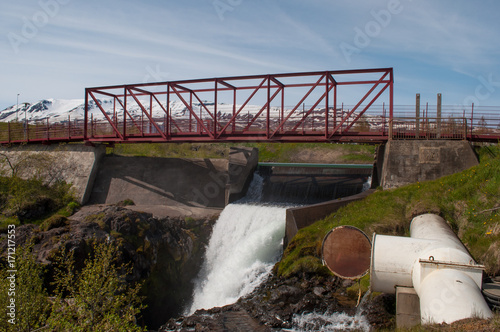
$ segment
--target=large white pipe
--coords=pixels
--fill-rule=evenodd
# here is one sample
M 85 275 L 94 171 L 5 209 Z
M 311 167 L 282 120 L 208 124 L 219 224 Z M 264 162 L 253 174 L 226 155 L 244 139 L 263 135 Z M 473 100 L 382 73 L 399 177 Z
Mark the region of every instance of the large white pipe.
M 419 258 L 422 252 L 427 249 L 433 241 L 403 237 L 390 236 L 374 234 L 372 241 L 372 248 L 370 270 L 370 282 L 372 290 L 387 293 L 395 293 L 395 286 L 413 287 L 412 276 L 412 272 L 415 261 Z
M 449 323 L 461 319 L 473 317 L 490 318 L 492 314 L 481 293 L 483 266 L 476 264 L 465 247 L 444 220 L 439 216 L 432 214 L 426 214 L 417 217 L 412 220 L 410 228 L 411 238 L 378 235 L 374 234 L 372 244 L 371 271 L 371 290 L 381 292 L 394 293 L 397 286 L 414 287 L 420 299 L 421 324 L 434 323 Z
M 451 268 L 445 269 L 437 269 L 422 280 L 420 290 L 416 293 L 419 295 L 421 320 L 422 324 L 441 323 L 445 323 L 449 324 L 455 321 L 467 318 L 477 317 L 486 319 L 492 317 L 492 313 L 482 295 L 481 290 L 473 279 L 467 274 Z

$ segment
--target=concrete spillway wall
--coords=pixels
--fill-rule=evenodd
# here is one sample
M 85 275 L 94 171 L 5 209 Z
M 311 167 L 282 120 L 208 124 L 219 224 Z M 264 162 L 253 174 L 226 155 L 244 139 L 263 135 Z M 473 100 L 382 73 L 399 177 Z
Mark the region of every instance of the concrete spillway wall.
M 31 145 L 7 147 L 0 147 L 0 172 L 6 175 L 12 174 L 14 167 L 19 177 L 26 178 L 35 176 L 43 177 L 49 182 L 56 180 L 62 180 L 72 184 L 72 189 L 79 203 L 104 204 L 114 204 L 129 198 L 138 205 L 187 206 L 206 208 L 222 208 L 231 200 L 235 200 L 245 195 L 247 189 L 258 160 L 258 150 L 250 148 L 231 148 L 229 159 L 199 159 L 132 157 L 106 155 L 104 146 L 89 146 L 77 144 L 66 144 L 62 145 Z
M 88 201 L 90 194 L 98 168 L 99 161 L 105 153 L 105 148 L 102 146 L 88 146 L 80 144 L 65 144 L 61 145 L 24 145 L 8 147 L 0 147 L 0 170 L 6 175 L 12 174 L 13 168 L 16 168 L 17 175 L 23 178 L 29 178 L 34 176 L 38 176 L 43 178 L 50 182 L 61 180 L 72 184 L 72 189 L 77 200 L 83 204 Z
M 247 191 L 258 163 L 258 148 L 236 147 L 232 147 L 230 150 L 228 170 L 229 180 L 226 193 L 226 204 L 233 202 L 244 197 Z
M 245 195 L 258 159 L 258 153 L 257 149 L 231 148 L 229 160 L 225 159 L 194 159 L 143 157 L 107 156 L 103 159 L 92 193 L 90 204 L 114 204 L 130 198 L 136 205 L 151 205 L 175 207 L 183 206 L 205 208 L 223 208 L 227 203 L 235 200 Z
M 228 178 L 227 172 L 228 161 L 224 159 L 193 159 L 119 156 L 107 155 L 102 161 L 92 193 L 90 201 L 91 204 L 114 204 L 127 199 L 131 200 L 137 205 L 151 205 L 174 206 L 184 205 L 198 207 L 224 207 L 225 201 L 225 189 Z

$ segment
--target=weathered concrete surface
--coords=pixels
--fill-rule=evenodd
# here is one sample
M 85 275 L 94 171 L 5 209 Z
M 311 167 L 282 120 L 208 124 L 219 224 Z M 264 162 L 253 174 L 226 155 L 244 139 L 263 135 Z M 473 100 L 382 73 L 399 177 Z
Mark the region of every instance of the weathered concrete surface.
M 229 181 L 226 196 L 226 204 L 228 204 L 244 197 L 248 189 L 250 183 L 253 177 L 253 174 L 258 164 L 258 148 L 238 147 L 231 147 L 230 150 L 228 172 L 229 170 Z
M 382 164 L 380 183 L 383 189 L 394 188 L 413 183 L 436 179 L 441 177 L 459 172 L 479 164 L 477 158 L 470 144 L 466 141 L 434 140 L 398 140 L 396 141 L 389 141 L 386 146 L 383 156 L 379 156 L 379 160 L 378 165 Z
M 326 202 L 307 206 L 304 207 L 292 208 L 286 210 L 286 226 L 284 244 L 285 249 L 291 240 L 297 233 L 301 229 L 308 226 L 338 210 L 339 208 L 348 204 L 354 201 L 357 201 L 362 199 L 374 192 L 376 190 L 370 189 L 358 194 L 336 200 Z
M 156 205 L 127 205 L 126 208 L 137 212 L 143 212 L 152 214 L 156 218 L 160 219 L 167 218 L 175 218 L 184 219 L 188 217 L 196 220 L 211 219 L 218 217 L 223 209 L 215 207 L 211 208 L 180 205 L 175 206 L 171 205 L 170 206 Z M 95 213 L 95 215 L 111 205 L 106 204 L 94 204 L 82 206 L 71 218 L 79 219 L 83 219 L 83 216 Z
M 419 325 L 421 323 L 420 310 L 420 301 L 418 296 L 413 287 L 405 287 L 397 286 L 396 289 L 396 324 L 397 328 L 406 329 L 410 329 L 415 326 Z
M 101 158 L 105 153 L 105 146 L 98 146 L 94 147 L 81 144 L 63 144 L 59 145 L 18 145 L 10 147 L 0 147 L 0 171 L 4 172 L 8 175 L 12 173 L 12 170 L 8 163 L 6 157 L 13 167 L 18 167 L 18 176 L 25 178 L 29 178 L 36 175 L 45 178 L 49 183 L 60 179 L 72 184 L 72 189 L 78 201 L 83 204 L 89 199 L 90 193 L 97 171 L 99 162 Z
M 130 198 L 137 206 L 152 206 L 157 205 L 171 207 L 223 208 L 225 204 L 225 191 L 228 180 L 228 161 L 224 159 L 191 159 L 169 158 L 139 157 L 106 156 L 102 161 L 95 183 L 90 200 L 90 204 L 114 204 Z

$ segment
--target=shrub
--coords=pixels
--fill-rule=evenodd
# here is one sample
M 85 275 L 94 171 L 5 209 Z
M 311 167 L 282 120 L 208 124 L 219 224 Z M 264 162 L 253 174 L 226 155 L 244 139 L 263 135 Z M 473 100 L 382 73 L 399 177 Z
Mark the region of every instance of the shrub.
M 74 268 L 74 260 L 72 254 L 62 251 L 58 259 L 55 275 L 56 296 L 53 302 L 52 311 L 47 323 L 48 327 L 53 331 L 141 331 L 145 330 L 136 325 L 136 316 L 144 307 L 141 303 L 143 298 L 138 295 L 141 284 L 133 287 L 126 283 L 125 278 L 131 271 L 130 266 L 117 263 L 119 252 L 117 247 L 114 243 L 94 242 L 92 246 L 92 251 L 80 272 L 76 272 Z
M 32 244 L 26 246 L 16 248 L 16 255 L 15 263 L 4 268 L 0 269 L 0 305 L 4 310 L 10 304 L 10 300 L 14 297 L 16 307 L 14 320 L 10 322 L 7 320 L 12 318 L 6 315 L 5 311 L 1 314 L 4 316 L 0 320 L 0 330 L 5 331 L 32 331 L 44 328 L 50 308 L 46 291 L 43 286 L 43 278 L 44 270 L 41 264 L 37 264 L 32 253 Z M 15 289 L 11 288 L 9 277 L 15 276 Z M 15 273 L 7 272 L 14 269 Z M 13 326 L 12 322 L 16 323 Z

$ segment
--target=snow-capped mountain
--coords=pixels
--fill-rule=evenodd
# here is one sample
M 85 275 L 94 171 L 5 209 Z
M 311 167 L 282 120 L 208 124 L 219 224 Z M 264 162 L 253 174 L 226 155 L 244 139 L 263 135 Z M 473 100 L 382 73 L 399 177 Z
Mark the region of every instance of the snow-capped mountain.
M 85 104 L 83 99 L 64 100 L 60 99 L 48 99 L 33 103 L 20 103 L 16 110 L 16 104 L 1 111 L 0 112 L 0 122 L 21 121 L 26 121 L 31 122 L 45 120 L 48 118 L 51 123 L 65 122 L 69 120 L 84 119 Z M 98 101 L 100 105 L 107 115 L 111 117 L 115 112 L 121 116 L 123 110 L 119 104 L 114 104 L 113 100 L 108 100 L 104 99 Z M 175 118 L 185 118 L 189 117 L 189 112 L 187 107 L 180 101 L 174 101 L 170 103 L 170 110 Z M 89 103 L 89 115 L 94 119 L 99 120 L 106 119 L 100 108 L 91 100 Z M 231 116 L 233 111 L 233 105 L 225 104 L 219 104 L 218 107 L 219 118 L 226 118 Z M 127 106 L 128 113 L 135 118 L 141 117 L 143 113 L 141 109 L 137 104 Z M 152 111 L 153 117 L 163 117 L 165 114 L 163 108 L 158 103 L 154 103 Z M 245 115 L 249 114 L 255 114 L 260 110 L 261 106 L 249 105 L 245 107 Z M 200 109 L 203 113 L 207 114 L 200 103 L 193 103 L 193 107 L 197 113 Z M 214 103 L 204 102 L 204 105 L 211 111 L 213 111 Z M 143 102 L 143 105 L 148 105 L 148 102 Z
M 49 120 L 51 124 L 84 119 L 85 103 L 83 99 L 64 100 L 60 99 L 48 99 L 33 103 L 19 103 L 17 110 L 15 105 L 0 111 L 0 122 L 21 121 L 26 121 L 30 123 Z M 118 118 L 123 117 L 123 109 L 119 103 L 114 103 L 112 99 L 99 99 L 100 109 L 93 100 L 89 101 L 89 118 L 96 120 L 105 120 L 105 116 L 102 112 L 101 107 L 110 118 L 115 114 Z M 172 116 L 175 120 L 182 119 L 189 119 L 190 112 L 183 102 L 176 100 L 170 102 L 170 109 Z M 217 104 L 218 120 L 231 120 L 234 108 L 239 109 L 242 105 L 222 104 Z M 203 106 L 199 103 L 193 103 L 193 109 L 197 115 L 204 119 L 211 118 L 206 111 L 205 106 L 212 114 L 216 105 L 212 102 L 203 101 Z M 237 121 L 246 121 L 261 111 L 262 105 L 246 105 L 239 115 Z M 383 126 L 385 121 L 379 116 L 364 115 L 363 123 L 373 130 Z M 127 105 L 127 112 L 135 119 L 145 118 L 142 110 L 136 103 Z M 308 118 L 320 126 L 324 119 L 325 108 L 317 108 Z M 165 115 L 164 109 L 166 105 L 161 106 L 157 103 L 153 103 L 152 116 L 157 119 L 162 119 Z M 271 115 L 274 121 L 279 121 L 281 110 L 277 107 L 271 107 Z M 304 110 L 298 110 L 288 119 L 293 122 L 302 119 Z M 337 121 L 341 121 L 348 110 L 337 110 Z M 357 116 L 356 112 L 347 119 L 346 124 L 351 123 Z M 140 101 L 145 106 L 149 114 L 149 101 Z M 265 111 L 257 122 L 265 122 Z M 286 117 L 293 107 L 289 107 L 285 112 Z

